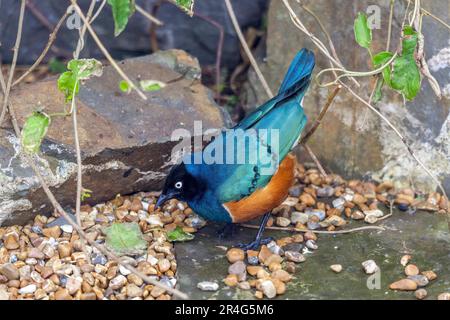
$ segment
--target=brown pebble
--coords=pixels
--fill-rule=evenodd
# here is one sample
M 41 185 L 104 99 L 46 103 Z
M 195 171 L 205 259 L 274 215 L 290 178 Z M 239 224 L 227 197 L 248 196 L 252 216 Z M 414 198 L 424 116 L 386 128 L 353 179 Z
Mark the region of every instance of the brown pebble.
M 72 300 L 72 297 L 69 293 L 67 289 L 65 289 L 59 288 L 55 293 L 55 300 Z
M 245 252 L 242 250 L 238 248 L 233 248 L 227 251 L 226 256 L 229 262 L 232 263 L 239 261 L 243 261 L 245 258 Z
M 228 287 L 233 287 L 237 285 L 238 283 L 238 279 L 237 275 L 233 274 L 229 274 L 224 280 L 225 285 L 230 286 Z
M 49 238 L 54 238 L 56 239 L 60 237 L 62 232 L 62 231 L 59 226 L 55 226 L 48 228 L 44 228 L 42 231 L 44 235 L 45 236 Z
M 402 256 L 400 260 L 400 264 L 405 267 L 407 266 L 407 265 L 410 261 L 412 257 L 409 255 L 406 255 Z
M 93 292 L 90 292 L 86 293 L 82 293 L 80 297 L 80 300 L 96 300 L 97 298 L 96 294 Z
M 449 292 L 445 292 L 440 294 L 439 294 L 437 298 L 439 300 L 450 300 L 450 294 Z
M 405 267 L 405 274 L 408 276 L 418 275 L 419 274 L 419 270 L 417 266 L 413 264 L 410 264 Z
M 393 283 L 388 287 L 393 290 L 408 291 L 415 291 L 417 288 L 417 283 L 412 280 L 408 279 L 403 279 Z
M 305 231 L 304 238 L 306 240 L 312 240 L 316 241 L 317 239 L 317 237 L 315 233 L 311 231 L 307 231 L 306 233 Z
M 287 282 L 291 280 L 292 278 L 292 277 L 287 271 L 283 270 L 279 270 L 272 272 L 271 276 L 273 279 L 277 279 L 283 282 Z
M 437 278 L 437 274 L 434 271 L 430 270 L 426 270 L 428 271 L 423 271 L 422 274 L 423 275 L 430 281 L 434 280 Z
M 414 292 L 416 298 L 420 300 L 424 299 L 427 295 L 427 291 L 424 289 L 423 288 L 416 290 L 415 293 Z

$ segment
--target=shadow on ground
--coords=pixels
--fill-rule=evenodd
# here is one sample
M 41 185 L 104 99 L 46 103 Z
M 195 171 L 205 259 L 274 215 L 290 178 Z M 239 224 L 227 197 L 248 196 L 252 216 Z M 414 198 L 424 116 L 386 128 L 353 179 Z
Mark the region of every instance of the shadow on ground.
M 407 253 L 413 255 L 412 263 L 416 264 L 421 271 L 432 270 L 439 276 L 427 286 L 428 295 L 427 299 L 436 299 L 437 295 L 450 290 L 450 235 L 446 217 L 441 215 L 419 212 L 413 215 L 395 210 L 393 216 L 383 221 L 380 225 L 386 227 L 387 231 L 366 231 L 348 234 L 332 235 L 319 235 L 318 241 L 319 249 L 306 255 L 307 261 L 298 265 L 294 280 L 289 283 L 285 294 L 276 298 L 281 299 L 415 299 L 413 292 L 397 292 L 388 289 L 389 284 L 404 277 L 403 268 L 399 263 L 401 256 Z M 225 286 L 222 281 L 226 276 L 229 264 L 225 256 L 225 248 L 240 242 L 250 242 L 256 233 L 255 229 L 239 228 L 233 239 L 222 241 L 216 235 L 220 226 L 211 224 L 199 231 L 193 241 L 176 244 L 175 249 L 177 258 L 179 289 L 189 294 L 191 299 L 253 299 L 253 290 L 245 291 Z M 379 289 L 370 290 L 367 286 L 368 276 L 362 270 L 361 263 L 369 259 L 375 260 L 381 270 Z M 216 281 L 219 285 L 218 292 L 203 292 L 195 287 L 199 281 Z M 330 270 L 330 265 L 337 263 L 343 265 L 343 272 L 336 274 Z M 266 231 L 266 235 L 277 237 L 288 236 L 287 232 Z M 347 228 L 360 226 L 364 223 L 353 221 Z

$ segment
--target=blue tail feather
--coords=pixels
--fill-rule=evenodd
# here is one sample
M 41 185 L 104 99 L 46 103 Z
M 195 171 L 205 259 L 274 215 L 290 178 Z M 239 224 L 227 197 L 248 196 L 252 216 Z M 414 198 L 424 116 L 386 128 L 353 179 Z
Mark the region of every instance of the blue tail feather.
M 306 78 L 310 78 L 312 71 L 315 65 L 314 53 L 304 48 L 300 51 L 299 51 L 291 63 L 289 68 L 281 85 L 278 94 L 282 94 L 292 90 L 299 83 Z

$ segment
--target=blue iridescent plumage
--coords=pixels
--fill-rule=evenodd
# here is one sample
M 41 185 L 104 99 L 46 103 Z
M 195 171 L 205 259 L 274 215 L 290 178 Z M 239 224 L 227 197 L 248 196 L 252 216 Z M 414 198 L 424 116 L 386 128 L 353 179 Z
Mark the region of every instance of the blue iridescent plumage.
M 305 126 L 307 119 L 301 104 L 305 93 L 310 83 L 310 77 L 315 64 L 313 52 L 303 48 L 294 58 L 281 85 L 277 95 L 262 105 L 233 128 L 224 131 L 202 151 L 202 156 L 208 155 L 211 159 L 222 153 L 224 159 L 231 154 L 234 159 L 244 155 L 246 159 L 256 157 L 256 162 L 235 163 L 231 164 L 222 163 L 202 164 L 185 163 L 186 171 L 204 184 L 203 192 L 188 200 L 188 203 L 194 211 L 209 220 L 231 222 L 231 217 L 222 204 L 231 201 L 237 201 L 248 196 L 257 189 L 267 185 L 273 174 L 267 173 L 271 165 L 259 157 L 262 153 L 280 163 L 296 144 Z M 227 147 L 226 142 L 231 140 L 238 141 L 233 137 L 240 132 L 247 134 L 248 138 L 244 143 L 231 148 Z M 278 134 L 278 138 L 274 139 L 270 134 L 264 137 L 259 133 L 264 129 L 269 132 L 274 129 Z M 193 159 L 196 155 L 190 155 L 188 159 Z M 245 155 L 240 154 L 241 150 L 245 150 Z M 251 139 L 255 139 L 257 143 L 251 143 Z M 274 143 L 278 142 L 275 148 Z

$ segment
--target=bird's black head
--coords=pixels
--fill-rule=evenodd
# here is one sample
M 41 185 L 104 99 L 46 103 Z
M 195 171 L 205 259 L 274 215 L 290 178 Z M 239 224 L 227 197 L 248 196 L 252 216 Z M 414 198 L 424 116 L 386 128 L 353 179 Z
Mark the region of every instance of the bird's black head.
M 181 201 L 188 201 L 193 199 L 201 190 L 199 181 L 193 176 L 187 172 L 184 162 L 180 164 L 175 166 L 174 166 L 167 177 L 165 183 L 163 190 L 156 203 L 156 208 L 160 207 L 167 201 L 171 199 L 175 198 Z

